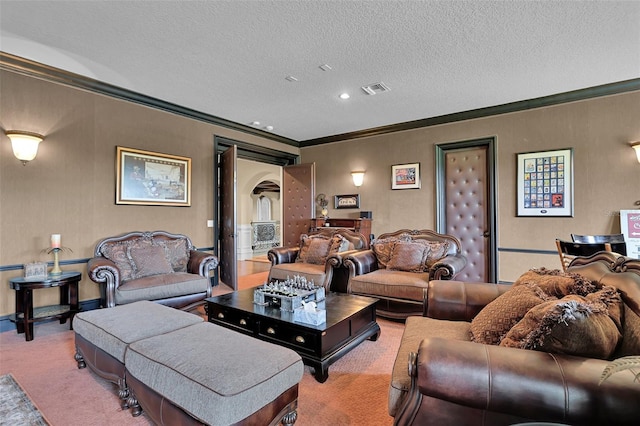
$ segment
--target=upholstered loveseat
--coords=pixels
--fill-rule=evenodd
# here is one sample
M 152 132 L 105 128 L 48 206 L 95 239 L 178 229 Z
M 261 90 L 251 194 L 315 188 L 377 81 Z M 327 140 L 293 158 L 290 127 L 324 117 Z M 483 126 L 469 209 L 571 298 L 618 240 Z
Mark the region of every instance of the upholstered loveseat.
M 603 371 L 611 359 L 640 354 L 640 261 L 601 251 L 593 256 L 575 258 L 566 274 L 558 270 L 531 270 L 524 274 L 512 285 L 437 280 L 430 282 L 425 299 L 426 317 L 411 317 L 407 319 L 404 333 L 393 370 L 389 394 L 389 413 L 398 425 L 509 425 L 528 422 L 549 422 L 574 425 L 635 425 L 640 417 L 640 383 L 634 380 L 633 371 L 619 371 L 600 384 Z
M 88 263 L 89 278 L 100 285 L 102 307 L 111 307 L 143 300 L 148 300 L 184 310 L 189 310 L 203 303 L 204 299 L 211 296 L 212 286 L 211 275 L 218 265 L 218 259 L 213 255 L 195 250 L 191 240 L 185 235 L 168 233 L 164 231 L 131 232 L 101 240 L 95 247 L 94 256 Z
M 424 291 L 431 279 L 450 280 L 466 266 L 466 258 L 462 255 L 460 241 L 453 236 L 439 233 L 429 230 L 411 230 L 403 229 L 390 233 L 381 234 L 376 240 L 372 240 L 370 249 L 350 254 L 344 258 L 344 264 L 348 269 L 349 274 L 347 292 L 355 294 L 378 298 L 377 311 L 378 315 L 395 319 L 404 319 L 411 315 L 422 315 L 423 309 Z
M 345 292 L 348 275 L 347 270 L 342 268 L 344 257 L 352 253 L 368 248 L 368 240 L 363 234 L 343 228 L 319 228 L 317 231 L 301 235 L 299 247 L 277 247 L 269 250 L 267 255 L 271 263 L 268 281 L 279 280 L 284 280 L 288 277 L 301 276 L 313 281 L 315 285 L 323 285 L 327 291 L 338 291 Z

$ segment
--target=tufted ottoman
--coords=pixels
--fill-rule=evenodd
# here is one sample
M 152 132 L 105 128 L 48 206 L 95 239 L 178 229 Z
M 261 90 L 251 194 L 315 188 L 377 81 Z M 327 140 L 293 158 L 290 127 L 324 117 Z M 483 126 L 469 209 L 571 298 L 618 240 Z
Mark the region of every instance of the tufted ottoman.
M 113 308 L 101 309 L 78 313 L 74 319 L 74 324 L 76 352 L 75 357 L 79 368 L 83 368 L 88 365 L 95 373 L 119 386 L 119 395 L 123 400 L 122 407 L 127 408 L 126 400 L 128 393 L 125 377 L 125 371 L 124 360 L 128 345 L 135 341 L 169 332 L 205 321 L 202 317 L 152 302 L 148 301 L 140 301 L 134 303 L 117 306 Z
M 129 402 L 135 416 L 143 411 L 158 425 L 193 424 L 227 425 L 232 424 L 257 424 L 261 425 L 280 424 L 291 425 L 296 422 L 298 385 L 303 373 L 303 364 L 300 356 L 292 350 L 256 339 L 211 323 L 202 323 L 132 343 L 125 354 L 127 383 L 131 390 Z

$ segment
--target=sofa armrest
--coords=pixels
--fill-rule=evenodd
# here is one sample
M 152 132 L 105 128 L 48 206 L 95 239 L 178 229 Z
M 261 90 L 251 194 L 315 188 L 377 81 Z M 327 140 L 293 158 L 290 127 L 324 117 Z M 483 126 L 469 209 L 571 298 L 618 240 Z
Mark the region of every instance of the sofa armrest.
M 89 278 L 100 285 L 101 301 L 101 305 L 104 307 L 115 307 L 115 290 L 120 285 L 121 279 L 121 274 L 119 269 L 114 262 L 104 257 L 99 256 L 90 259 L 87 266 L 88 274 Z
M 425 292 L 425 311 L 424 316 L 444 320 L 471 321 L 486 305 L 511 288 L 511 285 L 503 284 L 467 282 L 452 280 L 432 280 L 429 283 Z
M 421 394 L 469 407 L 528 418 L 533 420 L 559 422 L 569 424 L 634 424 L 640 416 L 639 391 L 631 370 L 618 373 L 599 385 L 600 376 L 608 361 L 534 351 L 437 338 L 427 338 L 421 342 L 414 371 L 418 390 Z
M 299 247 L 276 247 L 269 250 L 267 254 L 272 266 L 285 263 L 294 263 L 300 250 Z
M 431 266 L 430 273 L 430 278 L 431 280 L 435 279 L 450 280 L 465 267 L 467 262 L 466 257 L 459 254 L 448 255 L 440 259 Z
M 219 259 L 214 255 L 201 251 L 191 250 L 189 260 L 187 266 L 187 272 L 200 275 L 207 278 L 211 278 L 211 272 L 215 270 L 219 263 Z
M 348 268 L 350 277 L 369 273 L 378 269 L 378 263 L 375 254 L 372 250 L 361 250 L 352 253 L 344 258 L 343 262 Z

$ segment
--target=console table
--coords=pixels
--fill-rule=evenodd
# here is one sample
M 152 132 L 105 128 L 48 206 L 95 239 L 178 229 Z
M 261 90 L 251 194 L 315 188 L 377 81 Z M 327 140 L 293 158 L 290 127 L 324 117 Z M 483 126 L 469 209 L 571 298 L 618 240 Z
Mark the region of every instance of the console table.
M 310 222 L 310 232 L 322 227 L 337 228 L 344 228 L 358 232 L 364 235 L 369 245 L 370 244 L 371 224 L 372 219 L 360 218 L 356 219 L 344 218 L 330 218 L 326 219 L 322 218 L 313 218 Z M 324 226 L 327 224 L 328 222 L 328 226 Z
M 16 313 L 9 319 L 16 324 L 16 329 L 18 334 L 24 333 L 26 342 L 34 339 L 33 323 L 56 318 L 63 324 L 70 318 L 70 329 L 72 329 L 73 316 L 79 311 L 78 290 L 78 284 L 81 278 L 81 272 L 64 272 L 59 275 L 49 275 L 45 278 L 37 279 L 18 277 L 9 280 L 10 288 L 16 291 L 15 296 Z M 38 289 L 59 287 L 60 296 L 59 305 L 55 305 L 33 308 L 33 291 Z

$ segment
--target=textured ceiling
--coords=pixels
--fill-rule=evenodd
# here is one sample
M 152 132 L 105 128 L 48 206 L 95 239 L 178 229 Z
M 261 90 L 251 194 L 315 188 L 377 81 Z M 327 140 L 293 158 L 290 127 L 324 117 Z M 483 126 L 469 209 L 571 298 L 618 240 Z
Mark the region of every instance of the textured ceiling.
M 313 139 L 545 96 L 640 77 L 640 1 L 203 1 L 0 1 L 0 50 L 250 127 L 253 120 L 272 127 L 275 134 L 298 141 Z M 359 87 L 383 81 L 392 91 L 369 96 Z M 347 102 L 337 98 L 342 91 L 352 94 Z M 330 72 L 319 69 L 322 63 L 332 66 Z M 297 78 L 296 83 L 285 80 L 290 75 Z

